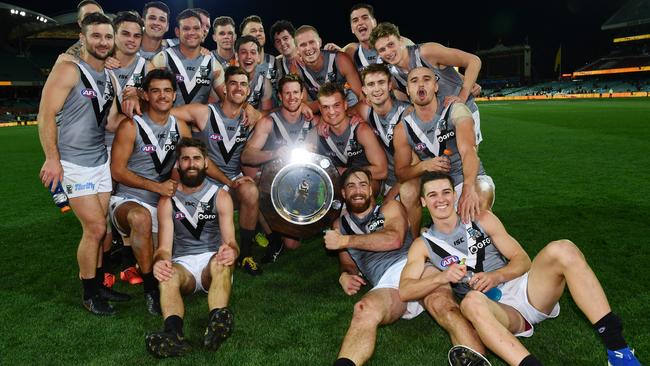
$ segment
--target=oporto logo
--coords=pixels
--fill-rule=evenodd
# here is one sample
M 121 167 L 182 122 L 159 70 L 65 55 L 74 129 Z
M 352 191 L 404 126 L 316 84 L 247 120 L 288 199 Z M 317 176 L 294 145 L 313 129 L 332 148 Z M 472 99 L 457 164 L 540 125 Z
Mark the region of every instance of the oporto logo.
M 442 267 L 447 267 L 453 263 L 455 263 L 459 262 L 459 260 L 458 256 L 453 255 L 445 257 L 441 260 L 440 265 Z
M 219 134 L 214 134 L 214 133 L 209 136 L 210 140 L 221 141 L 223 140 L 223 137 Z
M 92 99 L 97 98 L 97 94 L 94 89 L 87 88 L 80 91 L 81 95 L 87 98 Z
M 156 151 L 156 149 L 155 145 L 149 144 L 147 145 L 146 145 L 141 148 L 142 152 L 148 153 L 152 153 Z
M 185 219 L 185 215 L 181 212 L 177 212 L 174 217 L 176 220 L 180 220 Z

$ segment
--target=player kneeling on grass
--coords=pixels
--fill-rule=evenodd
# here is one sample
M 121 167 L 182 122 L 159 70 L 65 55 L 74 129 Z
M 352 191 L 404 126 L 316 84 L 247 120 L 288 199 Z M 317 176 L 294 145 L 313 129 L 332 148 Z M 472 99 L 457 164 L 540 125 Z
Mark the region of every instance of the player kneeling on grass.
M 559 313 L 558 301 L 567 285 L 575 302 L 593 325 L 606 346 L 610 365 L 640 365 L 623 338 L 621 321 L 611 310 L 601 285 L 578 248 L 568 240 L 560 240 L 549 243 L 532 261 L 516 240 L 510 236 L 497 217 L 485 209 L 471 223 L 463 224 L 454 208 L 456 195 L 451 177 L 438 173 L 427 173 L 421 179 L 422 205 L 428 208 L 433 224 L 411 247 L 400 283 L 400 295 L 403 301 L 413 300 L 450 283 L 456 295 L 463 298 L 460 304 L 461 313 L 472 323 L 484 345 L 511 365 L 531 366 L 542 364 L 515 337 L 530 337 L 533 333 L 533 325 L 549 318 L 557 317 Z M 431 262 L 438 271 L 426 273 L 425 261 Z
M 154 274 L 159 281 L 162 313 L 164 318 L 164 330 L 146 335 L 147 350 L 156 357 L 180 356 L 190 350 L 190 345 L 184 340 L 183 331 L 184 304 L 181 296 L 202 290 L 208 292 L 209 319 L 203 343 L 206 348 L 216 350 L 232 332 L 234 317 L 228 306 L 232 285 L 233 266 L 239 251 L 235 238 L 232 201 L 228 192 L 205 179 L 207 168 L 207 147 L 199 140 L 183 138 L 177 145 L 178 163 L 180 182 L 174 197 L 161 197 L 158 207 L 159 233 L 159 246 L 154 255 Z

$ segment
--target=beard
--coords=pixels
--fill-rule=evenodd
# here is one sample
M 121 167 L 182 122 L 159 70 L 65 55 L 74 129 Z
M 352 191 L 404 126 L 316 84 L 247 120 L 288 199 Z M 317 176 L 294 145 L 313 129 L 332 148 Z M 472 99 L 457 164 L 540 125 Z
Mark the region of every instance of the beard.
M 207 174 L 207 168 L 197 169 L 199 170 L 193 169 L 183 170 L 179 168 L 180 181 L 184 186 L 192 188 L 197 187 L 202 184 L 205 179 Z M 190 176 L 189 177 L 187 173 L 191 170 L 196 170 L 197 174 L 194 176 Z
M 110 51 L 105 54 L 106 55 L 101 55 L 94 51 L 94 50 L 87 47 L 86 48 L 86 52 L 95 58 L 102 61 L 106 60 L 109 57 L 111 53 Z
M 370 206 L 371 202 L 371 198 L 370 197 L 366 197 L 362 195 L 353 195 L 347 200 L 346 201 L 346 207 L 349 212 L 356 213 L 362 213 L 366 211 Z M 362 202 L 358 202 L 352 201 L 355 199 L 360 197 L 366 199 Z

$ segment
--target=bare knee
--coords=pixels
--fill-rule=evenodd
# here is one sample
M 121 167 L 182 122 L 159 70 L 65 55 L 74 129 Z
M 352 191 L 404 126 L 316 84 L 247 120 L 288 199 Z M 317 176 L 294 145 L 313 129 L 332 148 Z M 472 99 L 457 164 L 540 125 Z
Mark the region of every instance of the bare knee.
M 83 227 L 84 235 L 90 238 L 95 242 L 99 243 L 104 237 L 106 233 L 106 224 L 105 220 L 98 220 L 93 222 L 88 223 Z
M 434 293 L 424 298 L 424 304 L 426 309 L 439 324 L 445 328 L 452 325 L 455 316 L 460 315 L 460 310 L 458 305 L 452 297 L 439 293 Z
M 382 319 L 382 315 L 379 309 L 378 309 L 370 302 L 365 299 L 362 299 L 356 303 L 354 307 L 354 311 L 352 321 L 353 324 L 362 324 L 368 326 L 378 326 Z
M 258 202 L 259 198 L 259 191 L 256 185 L 250 182 L 246 182 L 241 185 L 237 188 L 237 197 L 240 203 L 248 205 L 254 204 Z
M 229 275 L 231 266 L 227 266 L 223 264 L 218 263 L 217 259 L 216 254 L 211 257 L 211 258 L 209 262 L 209 268 L 210 272 L 213 276 L 220 276 Z
M 151 232 L 152 224 L 152 220 L 151 215 L 149 211 L 143 207 L 137 207 L 130 210 L 127 215 L 127 220 L 132 232 L 143 232 L 147 231 Z
M 557 263 L 564 267 L 570 267 L 586 261 L 582 253 L 576 245 L 569 240 L 563 239 L 549 243 L 543 250 L 544 255 L 549 257 L 553 263 Z
M 416 184 L 409 182 L 401 184 L 399 192 L 400 196 L 400 200 L 404 203 L 405 207 L 409 207 L 409 205 L 414 206 L 414 205 L 419 207 L 418 203 L 419 195 L 419 190 Z
M 469 291 L 460 304 L 460 309 L 462 313 L 470 322 L 474 322 L 475 320 L 480 319 L 485 316 L 488 311 L 488 300 L 486 296 L 482 293 L 478 291 Z
M 178 270 L 175 270 L 171 278 L 165 281 L 159 282 L 159 287 L 161 291 L 180 291 L 180 289 L 182 282 L 181 277 Z

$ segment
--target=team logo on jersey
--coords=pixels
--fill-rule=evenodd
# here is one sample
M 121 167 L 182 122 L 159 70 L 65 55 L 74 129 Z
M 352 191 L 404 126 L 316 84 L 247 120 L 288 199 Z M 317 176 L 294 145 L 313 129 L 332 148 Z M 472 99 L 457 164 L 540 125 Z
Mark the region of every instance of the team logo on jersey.
M 275 80 L 277 77 L 277 70 L 274 68 L 270 68 L 268 71 L 268 79 L 273 80 Z
M 182 75 L 178 74 L 176 74 L 176 78 L 177 82 L 181 83 L 184 82 L 184 77 Z
M 81 96 L 91 99 L 93 99 L 97 98 L 97 92 L 94 90 L 90 88 L 86 88 L 86 89 L 81 90 L 80 95 L 81 93 Z
M 174 216 L 175 219 L 178 220 L 182 220 L 186 218 L 184 217 L 186 217 L 184 213 L 180 212 L 176 212 Z
M 199 76 L 202 78 L 206 78 L 206 79 L 210 77 L 210 68 L 207 66 L 200 66 L 199 71 Z
M 336 72 L 330 72 L 329 74 L 328 72 L 325 79 L 328 80 L 332 81 L 335 80 L 336 76 Z
M 349 157 L 353 157 L 362 153 L 363 151 L 362 147 L 358 144 L 356 140 L 351 140 L 349 145 L 350 147 L 349 151 L 347 152 L 347 156 Z
M 426 144 L 421 142 L 419 143 L 417 143 L 415 147 L 415 150 L 420 151 L 422 151 L 426 149 Z
M 136 87 L 138 88 L 142 86 L 142 81 L 143 77 L 142 73 L 134 73 L 133 76 L 134 87 Z
M 210 141 L 211 140 L 220 141 L 223 141 L 223 136 L 219 134 L 214 133 L 209 136 Z
M 200 207 L 199 208 L 198 219 L 201 220 L 206 221 L 211 220 L 215 220 L 217 216 L 214 213 L 210 212 L 212 210 L 212 206 L 210 203 L 206 202 L 199 202 Z
M 141 149 L 142 152 L 147 153 L 154 153 L 156 150 L 156 146 L 152 144 L 146 144 L 148 145 L 144 145 Z
M 451 255 L 446 257 L 441 260 L 440 265 L 442 267 L 447 267 L 452 264 L 455 263 L 459 262 L 460 260 L 457 256 L 453 255 Z

